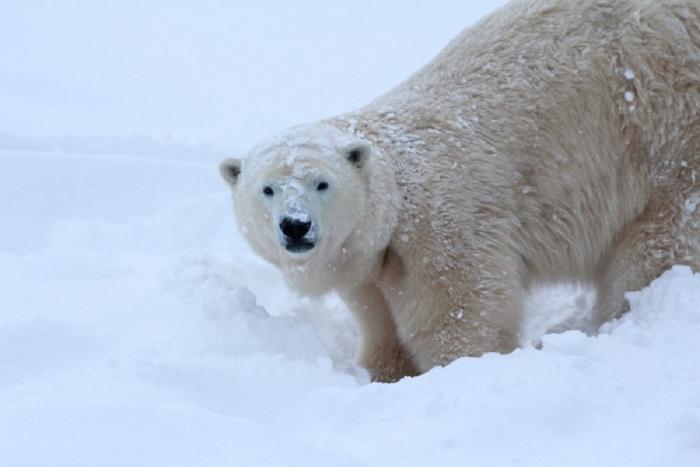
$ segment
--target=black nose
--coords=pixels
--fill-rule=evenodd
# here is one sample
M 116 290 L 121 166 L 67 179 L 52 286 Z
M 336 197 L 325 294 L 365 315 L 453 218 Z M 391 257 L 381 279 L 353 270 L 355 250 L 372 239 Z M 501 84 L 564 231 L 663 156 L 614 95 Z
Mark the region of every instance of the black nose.
M 296 240 L 302 239 L 310 229 L 311 225 L 311 221 L 299 221 L 301 220 L 285 217 L 279 224 L 280 229 L 285 236 L 291 239 Z

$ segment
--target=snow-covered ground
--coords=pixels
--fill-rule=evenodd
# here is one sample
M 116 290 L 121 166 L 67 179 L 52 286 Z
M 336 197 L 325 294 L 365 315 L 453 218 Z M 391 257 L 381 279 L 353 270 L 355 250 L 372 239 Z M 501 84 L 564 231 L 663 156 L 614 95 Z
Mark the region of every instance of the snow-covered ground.
M 544 336 L 542 349 L 526 348 L 510 354 L 468 359 L 392 385 L 368 384 L 365 375 L 351 368 L 357 334 L 343 306 L 333 296 L 320 301 L 298 298 L 285 289 L 276 270 L 254 256 L 236 230 L 227 189 L 216 172 L 217 159 L 283 127 L 351 109 L 391 87 L 431 57 L 456 32 L 496 6 L 496 2 L 250 2 L 158 2 L 18 2 L 0 4 L 0 466 L 374 466 L 698 466 L 700 460 L 700 275 L 675 267 L 640 292 L 629 293 L 632 311 L 595 338 L 576 332 Z M 562 289 L 535 297 L 526 331 L 535 336 L 552 315 L 563 317 L 591 302 L 586 293 Z

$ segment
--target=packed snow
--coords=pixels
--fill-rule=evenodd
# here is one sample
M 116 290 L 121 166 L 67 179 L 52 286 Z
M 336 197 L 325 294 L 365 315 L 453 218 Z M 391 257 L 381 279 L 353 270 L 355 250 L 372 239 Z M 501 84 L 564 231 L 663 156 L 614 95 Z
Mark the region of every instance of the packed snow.
M 344 306 L 333 295 L 317 301 L 298 297 L 285 288 L 278 272 L 253 254 L 236 228 L 228 189 L 216 170 L 217 161 L 286 126 L 349 110 L 387 90 L 435 54 L 456 32 L 502 2 L 275 2 L 242 4 L 213 2 L 17 2 L 0 6 L 0 257 L 0 466 L 375 466 L 698 466 L 700 459 L 700 275 L 678 265 L 640 291 L 628 293 L 631 311 L 594 338 L 577 331 L 540 335 L 560 323 L 572 324 L 591 307 L 591 292 L 576 286 L 545 290 L 530 299 L 522 349 L 510 354 L 468 358 L 394 384 L 374 384 L 352 363 L 358 334 Z

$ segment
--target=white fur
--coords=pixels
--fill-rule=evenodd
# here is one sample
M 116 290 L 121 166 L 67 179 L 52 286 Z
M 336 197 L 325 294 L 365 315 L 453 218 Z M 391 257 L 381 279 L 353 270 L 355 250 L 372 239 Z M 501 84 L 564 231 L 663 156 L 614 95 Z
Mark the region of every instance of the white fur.
M 242 172 L 235 184 L 237 199 L 235 210 L 243 231 L 254 250 L 264 258 L 283 269 L 288 285 L 306 294 L 316 295 L 328 292 L 340 282 L 347 283 L 361 283 L 390 239 L 397 211 L 395 198 L 397 191 L 385 159 L 369 153 L 361 167 L 355 167 L 345 157 L 347 150 L 358 147 L 371 150 L 371 145 L 365 140 L 327 125 L 314 125 L 306 127 L 298 127 L 253 148 L 244 163 Z M 296 211 L 297 215 L 308 216 L 317 230 L 318 242 L 311 252 L 304 254 L 290 254 L 280 244 L 279 225 L 281 214 Z M 272 185 L 276 193 L 270 200 L 261 193 L 264 185 Z M 316 184 L 321 179 L 329 184 L 328 190 L 322 193 L 316 191 Z M 233 159 L 223 164 L 241 164 Z M 385 202 L 375 203 L 377 198 L 385 198 Z
M 360 359 L 376 380 L 394 380 L 468 355 L 477 356 L 489 351 L 509 352 L 517 345 L 523 298 L 533 284 L 566 280 L 589 282 L 597 288 L 596 320 L 588 323 L 588 331 L 625 311 L 623 292 L 643 286 L 675 261 L 698 267 L 700 172 L 700 3 L 695 0 L 534 0 L 512 2 L 461 34 L 429 64 L 398 87 L 362 109 L 319 123 L 292 129 L 252 150 L 237 176 L 238 160 L 224 161 L 221 171 L 233 186 L 237 218 L 255 251 L 281 268 L 291 286 L 313 295 L 336 289 L 357 316 L 364 338 Z M 315 222 L 319 240 L 316 248 L 302 255 L 288 253 L 280 245 L 277 217 L 291 207 Z M 266 201 L 260 193 L 265 182 L 282 187 L 280 200 Z M 347 160 L 348 148 L 362 147 L 367 157 L 358 168 Z M 319 176 L 331 180 L 328 194 L 313 190 Z

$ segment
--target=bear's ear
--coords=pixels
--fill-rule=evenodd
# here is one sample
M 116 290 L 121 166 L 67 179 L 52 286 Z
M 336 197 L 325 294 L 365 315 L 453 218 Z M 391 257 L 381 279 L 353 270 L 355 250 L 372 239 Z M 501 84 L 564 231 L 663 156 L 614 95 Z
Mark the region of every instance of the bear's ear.
M 238 177 L 241 172 L 241 161 L 238 159 L 232 158 L 228 158 L 219 163 L 219 170 L 224 180 L 232 186 L 236 184 Z
M 364 141 L 358 141 L 348 145 L 345 149 L 344 154 L 346 159 L 353 165 L 358 168 L 361 168 L 371 155 L 372 150 L 371 143 Z

